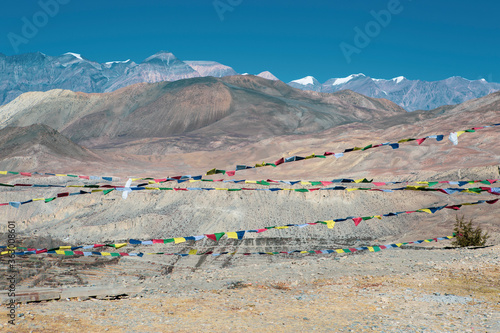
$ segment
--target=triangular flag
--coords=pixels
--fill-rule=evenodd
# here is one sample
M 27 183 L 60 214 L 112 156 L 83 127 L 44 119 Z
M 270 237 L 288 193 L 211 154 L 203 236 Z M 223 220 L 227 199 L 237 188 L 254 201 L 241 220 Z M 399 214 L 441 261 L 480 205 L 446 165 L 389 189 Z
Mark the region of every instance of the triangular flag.
M 225 233 L 221 232 L 223 233 L 208 234 L 204 235 L 208 238 L 214 241 L 218 241 Z
M 354 221 L 355 225 L 356 226 L 360 225 L 359 224 L 363 219 L 360 217 L 356 218 L 351 219 Z
M 419 144 L 417 145 L 421 145 L 421 143 L 422 143 L 427 139 L 425 138 L 420 138 L 415 141 Z
M 335 224 L 336 223 L 332 220 L 327 220 L 329 221 L 325 221 L 327 225 L 327 226 L 329 229 L 333 229 Z

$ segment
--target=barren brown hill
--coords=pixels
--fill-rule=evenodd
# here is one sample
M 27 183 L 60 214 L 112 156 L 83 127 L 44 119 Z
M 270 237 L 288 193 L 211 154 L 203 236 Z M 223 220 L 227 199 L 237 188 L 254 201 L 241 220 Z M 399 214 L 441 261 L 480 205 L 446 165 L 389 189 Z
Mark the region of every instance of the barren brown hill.
M 36 124 L 25 127 L 7 127 L 0 130 L 0 148 L 1 164 L 4 169 L 14 170 L 19 168 L 26 169 L 40 166 L 57 165 L 68 165 L 91 161 L 100 160 L 98 156 L 89 150 L 76 144 L 55 130 L 45 125 Z
M 41 93 L 27 93 L 0 109 L 0 124 L 4 126 L 26 126 L 36 123 L 49 125 L 74 141 L 89 147 L 110 147 L 115 144 L 141 139 L 154 138 L 164 138 L 183 135 L 203 143 L 231 138 L 253 142 L 266 138 L 283 135 L 316 133 L 343 124 L 355 122 L 368 122 L 407 112 L 390 101 L 370 98 L 348 91 L 331 94 L 307 92 L 292 88 L 280 81 L 274 81 L 252 76 L 234 76 L 222 78 L 205 77 L 152 84 L 137 84 L 112 93 L 100 94 L 88 94 L 57 90 Z

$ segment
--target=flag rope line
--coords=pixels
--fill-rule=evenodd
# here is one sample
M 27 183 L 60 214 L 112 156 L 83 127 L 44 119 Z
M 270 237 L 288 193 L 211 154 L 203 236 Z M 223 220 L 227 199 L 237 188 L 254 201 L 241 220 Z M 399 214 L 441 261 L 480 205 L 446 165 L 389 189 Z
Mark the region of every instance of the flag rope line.
M 337 158 L 344 156 L 344 154 L 356 151 L 364 151 L 375 148 L 385 146 L 391 146 L 392 149 L 398 149 L 401 144 L 413 141 L 416 141 L 419 146 L 427 139 L 436 139 L 437 142 L 442 141 L 445 135 L 431 135 L 420 138 L 408 138 L 399 140 L 393 143 L 389 142 L 378 144 L 370 144 L 364 147 L 356 147 L 344 149 L 344 151 L 340 153 L 326 152 L 321 155 L 312 154 L 305 157 L 297 156 L 293 156 L 285 158 L 283 157 L 273 163 L 266 162 L 258 163 L 253 166 L 241 165 L 237 165 L 235 170 L 229 171 L 214 168 L 207 171 L 206 175 L 223 174 L 230 176 L 234 176 L 236 172 L 243 170 L 257 168 L 267 166 L 271 166 L 275 167 L 279 165 L 291 162 L 316 158 L 325 158 L 328 156 L 334 156 Z M 103 179 L 109 181 L 121 179 L 119 177 L 103 176 L 92 176 L 68 174 L 54 173 L 29 172 L 11 171 L 0 171 L 0 175 L 20 175 L 30 177 L 36 175 L 66 177 L 70 177 L 91 180 Z M 448 138 L 454 145 L 458 145 L 458 138 L 461 134 L 475 132 L 478 130 L 500 126 L 500 123 L 488 125 L 473 127 L 469 129 L 451 132 Z M 168 178 L 180 179 L 187 176 L 177 176 L 175 177 L 170 177 Z M 197 178 L 203 176 L 190 176 L 187 178 Z M 145 179 L 147 178 L 135 177 L 129 177 L 135 179 Z M 157 179 L 161 177 L 147 177 L 150 179 Z
M 251 255 L 274 255 L 285 254 L 289 255 L 296 254 L 329 254 L 352 253 L 360 251 L 378 252 L 386 249 L 399 248 L 404 245 L 427 243 L 440 240 L 448 240 L 453 238 L 457 235 L 453 234 L 453 236 L 447 236 L 407 242 L 395 243 L 383 245 L 374 245 L 365 247 L 349 248 L 336 249 L 314 250 L 305 251 L 303 250 L 283 251 L 263 252 L 244 252 L 240 253 L 236 252 L 226 252 L 214 253 L 213 251 L 209 251 L 200 253 L 195 249 L 191 249 L 188 253 L 166 253 L 162 252 L 150 253 L 104 252 L 95 251 L 89 252 L 69 250 L 51 250 L 43 254 L 52 254 L 70 256 L 99 256 L 122 257 L 131 256 L 142 257 L 145 255 L 174 255 L 182 257 L 193 255 L 201 256 L 206 255 L 218 256 L 221 255 L 242 255 L 246 256 Z M 2 254 L 29 255 L 35 254 L 30 251 L 17 252 L 11 251 L 2 252 Z
M 482 204 L 493 204 L 498 203 L 499 199 L 493 200 L 481 200 L 474 202 L 470 202 L 448 205 L 423 208 L 411 211 L 407 211 L 391 212 L 386 214 L 357 217 L 351 216 L 343 218 L 299 224 L 291 224 L 280 226 L 269 226 L 258 229 L 244 230 L 229 232 L 220 232 L 212 234 L 205 234 L 197 236 L 178 237 L 163 239 L 155 239 L 144 241 L 132 239 L 125 243 L 107 244 L 96 244 L 85 246 L 60 246 L 52 249 L 44 248 L 43 249 L 25 248 L 29 253 L 36 254 L 43 253 L 54 250 L 69 250 L 86 249 L 106 247 L 121 248 L 128 245 L 142 245 L 165 244 L 173 243 L 178 244 L 190 241 L 198 241 L 206 238 L 218 242 L 224 235 L 228 238 L 242 240 L 247 233 L 261 233 L 273 229 L 286 229 L 294 227 L 302 228 L 312 225 L 326 225 L 328 229 L 333 229 L 336 223 L 352 220 L 356 227 L 363 221 L 374 219 L 381 219 L 385 217 L 399 216 L 404 214 L 423 213 L 433 214 L 443 209 L 448 209 L 459 210 L 462 206 Z M 0 246 L 0 249 L 6 249 L 6 246 Z M 0 253 L 5 255 L 6 251 Z
M 120 186 L 109 186 L 112 188 L 106 189 L 94 189 L 89 192 L 81 190 L 78 192 L 65 192 L 57 193 L 56 196 L 48 198 L 34 198 L 23 201 L 13 201 L 0 203 L 0 207 L 5 206 L 10 206 L 15 208 L 19 208 L 23 205 L 35 202 L 40 202 L 49 203 L 59 198 L 96 193 L 101 192 L 106 195 L 115 190 L 124 192 L 127 191 L 131 192 L 136 191 L 173 191 L 177 192 L 182 191 L 225 191 L 229 192 L 250 191 L 261 191 L 272 192 L 283 191 L 305 193 L 317 191 L 338 190 L 351 192 L 352 191 L 372 191 L 383 192 L 406 191 L 417 191 L 438 192 L 443 193 L 448 195 L 456 193 L 471 193 L 478 194 L 484 192 L 496 195 L 500 195 L 500 187 L 486 187 L 464 188 L 430 188 L 426 186 L 409 186 L 398 188 L 392 188 L 388 189 L 380 188 L 350 188 L 343 186 L 316 188 L 306 189 L 308 188 L 298 188 L 294 189 L 290 188 L 227 188 L 201 187 L 183 187 L 179 188 L 145 187 L 132 186 L 128 187 Z M 123 194 L 128 194 L 128 192 Z

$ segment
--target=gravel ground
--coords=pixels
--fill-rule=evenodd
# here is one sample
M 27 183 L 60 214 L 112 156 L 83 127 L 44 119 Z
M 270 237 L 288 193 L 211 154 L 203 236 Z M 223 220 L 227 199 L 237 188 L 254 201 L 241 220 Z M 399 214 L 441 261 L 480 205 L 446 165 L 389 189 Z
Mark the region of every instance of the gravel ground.
M 79 270 L 85 285 L 105 285 L 144 286 L 143 292 L 118 299 L 75 299 L 23 304 L 18 308 L 15 328 L 7 324 L 5 307 L 1 311 L 1 332 L 72 332 L 76 330 L 95 332 L 301 332 L 500 332 L 500 245 L 477 249 L 413 248 L 384 250 L 380 252 L 333 255 L 255 256 L 230 258 L 210 257 L 201 265 L 193 258 L 154 257 L 150 258 L 124 258 L 112 265 Z

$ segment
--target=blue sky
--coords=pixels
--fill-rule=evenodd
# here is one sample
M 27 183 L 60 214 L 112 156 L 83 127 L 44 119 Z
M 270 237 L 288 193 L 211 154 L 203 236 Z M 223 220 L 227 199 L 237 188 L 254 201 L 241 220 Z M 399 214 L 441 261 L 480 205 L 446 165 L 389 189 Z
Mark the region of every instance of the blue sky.
M 341 77 L 360 72 L 375 78 L 390 78 L 402 75 L 410 79 L 438 80 L 457 75 L 470 79 L 485 78 L 490 81 L 500 82 L 500 2 L 479 0 L 473 2 L 455 1 L 399 0 L 354 0 L 348 1 L 328 0 L 288 1 L 234 0 L 144 0 L 140 1 L 124 0 L 41 0 L 42 4 L 60 1 L 58 12 L 51 16 L 43 14 L 39 1 L 24 0 L 3 2 L 0 14 L 0 52 L 9 55 L 39 51 L 49 55 L 58 55 L 69 51 L 80 53 L 86 58 L 100 62 L 131 59 L 138 62 L 161 50 L 170 51 L 182 60 L 214 60 L 232 67 L 238 72 L 256 74 L 267 69 L 285 82 L 313 74 L 321 83 L 332 77 Z M 38 19 L 37 32 L 23 35 L 23 25 Z M 380 13 L 391 13 L 383 27 L 370 12 Z M 17 38 L 17 51 L 11 42 L 14 35 L 23 38 L 21 43 Z M 369 33 L 364 39 L 358 36 L 357 45 L 355 27 L 364 34 Z

